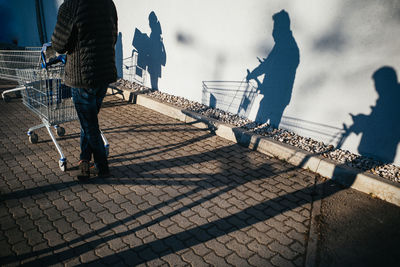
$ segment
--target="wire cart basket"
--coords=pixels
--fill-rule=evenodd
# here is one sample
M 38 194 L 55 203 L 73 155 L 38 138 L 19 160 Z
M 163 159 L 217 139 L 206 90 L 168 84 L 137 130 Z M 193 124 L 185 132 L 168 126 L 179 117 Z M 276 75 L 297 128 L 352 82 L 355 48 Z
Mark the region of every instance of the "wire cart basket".
M 25 80 L 23 77 L 18 76 L 17 71 L 23 69 L 32 69 L 37 68 L 38 64 L 38 59 L 40 59 L 41 47 L 28 47 L 21 50 L 0 50 L 0 78 L 17 82 L 20 86 L 13 89 L 6 90 L 2 92 L 2 97 L 5 102 L 8 102 L 10 99 L 9 94 L 13 92 L 17 95 L 20 95 L 20 91 L 24 88 Z
M 140 67 L 137 63 L 138 58 L 138 54 L 136 50 L 133 50 L 131 56 L 123 59 L 123 78 L 131 82 L 136 82 L 142 85 L 144 85 L 144 84 L 146 80 L 146 70 Z
M 17 88 L 5 91 L 2 95 L 4 100 L 7 100 L 6 93 L 13 91 L 21 91 L 22 99 L 24 105 L 41 119 L 42 123 L 32 127 L 27 132 L 30 141 L 33 145 L 38 142 L 38 136 L 34 131 L 45 126 L 60 156 L 59 162 L 59 166 L 62 171 L 66 171 L 67 165 L 67 161 L 51 129 L 52 125 L 55 128 L 57 136 L 61 137 L 65 135 L 65 130 L 60 124 L 72 121 L 79 119 L 78 118 L 72 99 L 71 88 L 64 84 L 64 70 L 65 56 L 61 55 L 57 57 L 50 44 L 46 44 L 41 48 L 32 48 L 24 50 L 0 50 L 0 78 L 17 81 L 21 85 Z M 103 133 L 101 132 L 107 155 L 109 151 L 109 145 Z M 45 58 L 51 58 L 48 62 Z
M 248 117 L 251 111 L 254 101 L 258 94 L 257 90 L 256 85 L 251 82 L 243 81 L 203 81 L 202 84 L 203 91 L 202 92 L 202 103 L 207 105 L 213 108 L 217 108 L 231 113 L 236 114 L 242 117 Z

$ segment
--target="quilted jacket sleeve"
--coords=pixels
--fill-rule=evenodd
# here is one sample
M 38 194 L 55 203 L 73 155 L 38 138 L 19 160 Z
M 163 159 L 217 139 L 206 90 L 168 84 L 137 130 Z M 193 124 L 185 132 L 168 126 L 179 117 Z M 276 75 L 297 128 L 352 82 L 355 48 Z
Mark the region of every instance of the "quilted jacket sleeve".
M 65 1 L 60 7 L 58 13 L 57 22 L 51 39 L 52 43 L 52 47 L 59 53 L 64 53 L 68 52 L 69 48 L 71 48 L 71 43 L 73 42 L 74 34 L 73 36 L 74 24 L 74 9 L 71 1 Z

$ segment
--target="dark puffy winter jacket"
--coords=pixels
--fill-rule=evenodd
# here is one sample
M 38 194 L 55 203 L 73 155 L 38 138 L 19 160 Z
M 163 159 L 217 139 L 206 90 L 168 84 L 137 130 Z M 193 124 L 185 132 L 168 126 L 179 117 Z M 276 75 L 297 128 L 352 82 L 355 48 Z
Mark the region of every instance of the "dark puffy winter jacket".
M 95 88 L 107 86 L 110 83 L 116 81 L 117 73 L 115 63 L 115 45 L 117 38 L 117 15 L 115 6 L 112 0 L 65 0 L 59 9 L 57 21 L 51 40 L 53 48 L 59 53 L 67 53 L 67 62 L 65 66 L 65 82 L 67 86 L 78 88 Z

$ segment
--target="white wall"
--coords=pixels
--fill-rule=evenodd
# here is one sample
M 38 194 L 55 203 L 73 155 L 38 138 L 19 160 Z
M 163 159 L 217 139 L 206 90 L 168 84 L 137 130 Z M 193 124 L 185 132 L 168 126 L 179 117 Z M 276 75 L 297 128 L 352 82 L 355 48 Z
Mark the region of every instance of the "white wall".
M 349 113 L 369 115 L 378 98 L 372 76 L 375 71 L 384 66 L 392 66 L 400 77 L 400 0 L 327 0 L 323 1 L 315 0 L 300 1 L 292 0 L 150 0 L 143 1 L 131 0 L 114 0 L 119 15 L 119 30 L 122 34 L 123 58 L 131 56 L 133 35 L 136 28 L 147 34 L 151 33 L 148 17 L 151 11 L 155 12 L 161 24 L 163 41 L 166 49 L 166 66 L 162 68 L 162 77 L 159 81 L 159 89 L 163 92 L 202 102 L 202 81 L 214 80 L 225 81 L 240 81 L 245 78 L 247 69 L 253 70 L 259 64 L 257 57 L 266 58 L 274 45 L 272 35 L 273 23 L 272 16 L 284 8 L 290 15 L 292 32 L 300 51 L 300 63 L 297 69 L 291 101 L 284 112 L 281 127 L 290 129 L 300 134 L 335 144 L 343 129 L 343 124 L 350 126 L 353 122 Z M 13 9 L 7 12 L 10 22 L 6 23 L 2 19 L 1 33 L 7 32 L 7 37 L 2 36 L 1 40 L 17 36 L 20 45 L 39 45 L 34 0 L 0 0 L 0 6 L 5 14 L 4 6 Z M 63 0 L 43 0 L 46 18 L 47 34 L 50 38 L 56 19 L 56 9 Z M 346 139 L 342 147 L 356 153 L 363 134 L 352 133 Z M 254 119 L 258 105 L 256 101 L 250 114 L 250 118 Z M 399 139 L 400 133 L 394 129 L 392 141 Z M 400 166 L 400 146 L 394 161 Z M 400 124 L 399 119 L 390 119 L 388 123 Z M 395 125 L 387 125 L 383 131 L 388 132 Z M 377 139 L 388 138 L 388 135 L 376 135 Z
M 202 98 L 202 80 L 240 81 L 246 77 L 246 69 L 252 70 L 259 64 L 257 58 L 267 57 L 274 44 L 272 36 L 273 23 L 272 15 L 284 9 L 289 13 L 293 34 L 300 51 L 300 63 L 297 69 L 291 101 L 285 111 L 281 126 L 289 128 L 301 134 L 327 142 L 335 143 L 343 128 L 343 123 L 349 125 L 353 123 L 350 114 L 369 114 L 378 97 L 372 78 L 373 72 L 386 65 L 392 66 L 400 77 L 400 0 L 355 0 L 351 1 L 341 0 L 320 1 L 316 0 L 301 1 L 289 0 L 234 0 L 176 0 L 172 1 L 154 0 L 141 1 L 120 0 L 116 2 L 119 18 L 119 28 L 122 33 L 124 57 L 131 53 L 133 35 L 135 28 L 149 34 L 148 16 L 151 11 L 155 12 L 161 24 L 167 57 L 166 65 L 162 70 L 162 77 L 158 83 L 161 91 L 200 102 Z M 346 140 L 342 148 L 356 152 L 362 135 L 351 133 Z M 400 164 L 400 153 L 396 154 L 395 163 Z

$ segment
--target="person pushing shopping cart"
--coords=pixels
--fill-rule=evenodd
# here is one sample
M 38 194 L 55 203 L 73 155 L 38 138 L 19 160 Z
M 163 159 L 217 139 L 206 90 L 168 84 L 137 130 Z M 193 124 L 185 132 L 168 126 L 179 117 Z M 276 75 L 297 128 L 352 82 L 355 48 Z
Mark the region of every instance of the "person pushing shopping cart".
M 117 39 L 117 15 L 115 6 L 112 0 L 99 1 L 95 0 L 86 1 L 66 0 L 59 8 L 57 22 L 51 40 L 53 49 L 62 54 L 67 53 L 67 58 L 65 69 L 65 85 L 71 87 L 72 97 L 81 126 L 80 143 L 81 148 L 78 178 L 80 180 L 88 179 L 91 174 L 90 162 L 93 154 L 96 175 L 103 177 L 110 175 L 107 158 L 107 154 L 99 127 L 98 116 L 108 85 L 117 80 L 117 72 L 115 62 L 115 46 Z

